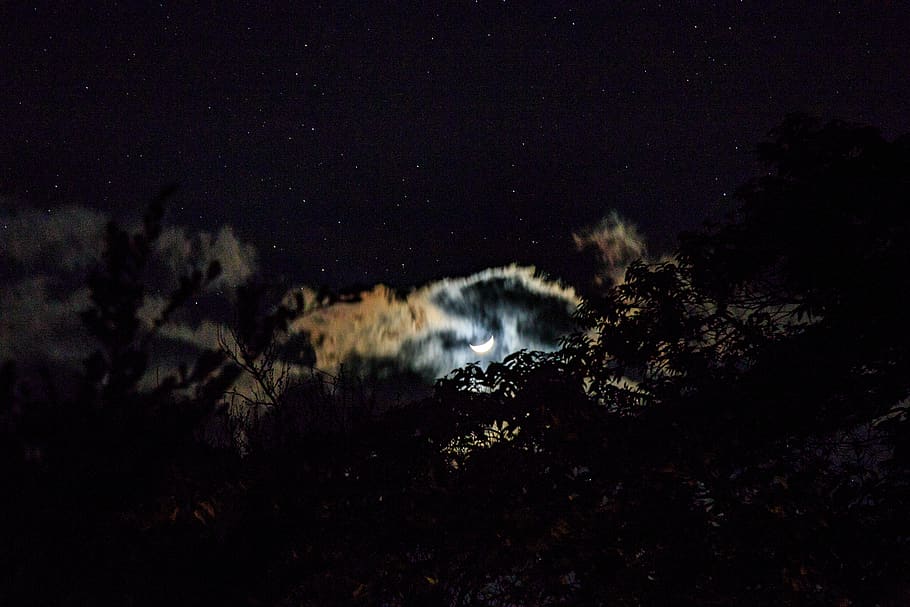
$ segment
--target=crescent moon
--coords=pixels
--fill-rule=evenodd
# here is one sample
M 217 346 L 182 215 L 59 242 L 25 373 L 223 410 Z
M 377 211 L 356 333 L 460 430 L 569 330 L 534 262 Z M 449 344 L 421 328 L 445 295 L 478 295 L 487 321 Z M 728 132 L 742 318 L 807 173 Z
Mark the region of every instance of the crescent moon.
M 469 346 L 473 352 L 480 354 L 488 352 L 493 348 L 495 339 L 492 335 L 487 341 L 479 345 L 474 345 L 469 343 Z

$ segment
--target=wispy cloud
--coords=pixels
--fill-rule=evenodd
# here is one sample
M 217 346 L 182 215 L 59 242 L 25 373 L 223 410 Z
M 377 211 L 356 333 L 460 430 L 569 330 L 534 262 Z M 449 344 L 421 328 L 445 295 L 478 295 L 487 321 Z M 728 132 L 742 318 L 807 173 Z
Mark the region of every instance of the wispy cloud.
M 632 261 L 644 257 L 647 253 L 645 240 L 634 224 L 620 217 L 617 212 L 613 211 L 596 224 L 584 228 L 573 233 L 572 237 L 577 250 L 581 251 L 592 250 L 596 255 L 601 268 L 594 280 L 599 285 L 608 286 L 622 282 L 627 268 Z

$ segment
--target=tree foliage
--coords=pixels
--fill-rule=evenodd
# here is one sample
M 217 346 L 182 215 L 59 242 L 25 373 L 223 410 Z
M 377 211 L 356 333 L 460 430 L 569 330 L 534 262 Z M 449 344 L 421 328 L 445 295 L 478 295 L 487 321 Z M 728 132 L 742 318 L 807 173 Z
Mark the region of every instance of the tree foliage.
M 149 336 L 218 270 L 184 276 L 160 320 L 145 328 L 137 318 L 144 296 L 142 274 L 162 216 L 154 204 L 139 235 L 111 226 L 107 234 L 104 263 L 91 278 L 92 307 L 83 317 L 100 347 L 87 366 L 92 407 L 78 399 L 61 408 L 22 399 L 11 363 L 0 372 L 0 395 L 16 403 L 0 409 L 11 497 L 0 562 L 12 581 L 4 604 L 469 605 L 781 605 L 903 605 L 910 599 L 906 573 L 910 561 L 907 346 L 910 156 L 907 138 L 888 141 L 871 128 L 792 115 L 757 148 L 763 171 L 739 189 L 728 220 L 682 237 L 674 257 L 631 264 L 624 281 L 578 308 L 578 330 L 554 353 L 520 351 L 486 366 L 471 364 L 438 381 L 431 399 L 377 408 L 360 393 L 361 414 L 330 425 L 300 413 L 351 405 L 358 384 L 341 373 L 301 383 L 286 372 L 280 335 L 303 304 L 269 306 L 262 290 L 251 285 L 239 292 L 237 322 L 224 348 L 150 391 L 141 387 Z M 251 398 L 270 410 L 274 431 L 246 441 L 244 455 L 199 441 L 206 417 L 175 415 L 188 409 L 211 411 L 243 372 L 259 387 Z M 98 414 L 141 409 L 143 417 Z

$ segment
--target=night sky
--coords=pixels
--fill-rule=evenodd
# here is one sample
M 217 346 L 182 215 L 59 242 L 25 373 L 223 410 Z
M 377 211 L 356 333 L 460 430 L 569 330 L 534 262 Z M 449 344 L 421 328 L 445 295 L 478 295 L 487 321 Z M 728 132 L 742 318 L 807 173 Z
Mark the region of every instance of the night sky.
M 772 9 L 767 2 L 696 3 L 601 3 L 601 7 L 482 1 L 415 5 L 395 11 L 382 2 L 353 5 L 295 3 L 293 10 L 260 7 L 241 9 L 219 2 L 169 3 L 4 3 L 0 11 L 0 197 L 48 212 L 65 202 L 100 209 L 124 219 L 138 216 L 146 202 L 167 183 L 180 185 L 168 219 L 201 230 L 228 224 L 259 249 L 262 269 L 296 282 L 340 287 L 381 282 L 402 287 L 511 262 L 534 264 L 558 276 L 571 274 L 574 262 L 571 233 L 615 210 L 638 226 L 657 250 L 672 246 L 676 233 L 719 215 L 736 186 L 755 171 L 752 149 L 765 133 L 793 110 L 873 124 L 890 136 L 910 131 L 910 9 L 901 2 L 802 2 Z

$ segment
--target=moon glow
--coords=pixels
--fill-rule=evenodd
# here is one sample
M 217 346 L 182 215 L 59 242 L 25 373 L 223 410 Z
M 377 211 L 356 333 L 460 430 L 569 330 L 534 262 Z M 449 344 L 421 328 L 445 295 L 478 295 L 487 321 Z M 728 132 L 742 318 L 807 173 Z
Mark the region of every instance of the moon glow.
M 494 344 L 494 336 L 491 336 L 487 341 L 479 345 L 469 344 L 469 346 L 473 352 L 480 354 L 488 352 L 493 348 Z

